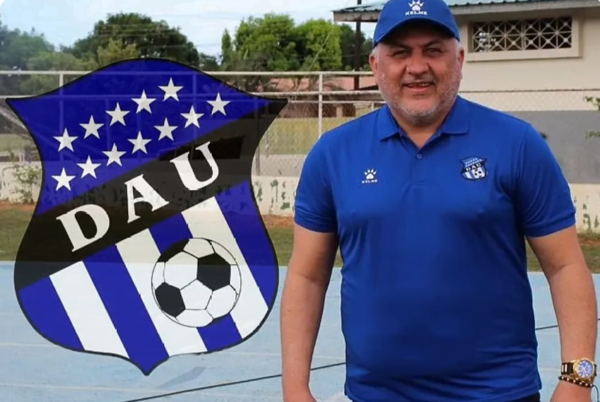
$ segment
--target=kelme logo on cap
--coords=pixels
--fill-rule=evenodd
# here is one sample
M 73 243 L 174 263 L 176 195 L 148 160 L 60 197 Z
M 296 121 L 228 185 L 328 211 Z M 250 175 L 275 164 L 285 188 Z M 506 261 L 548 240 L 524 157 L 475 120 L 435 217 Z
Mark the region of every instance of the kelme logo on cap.
M 418 0 L 413 0 L 408 4 L 411 9 L 412 10 L 407 11 L 406 14 L 407 16 L 416 15 L 427 15 L 427 12 L 422 10 L 424 5 L 424 3 Z

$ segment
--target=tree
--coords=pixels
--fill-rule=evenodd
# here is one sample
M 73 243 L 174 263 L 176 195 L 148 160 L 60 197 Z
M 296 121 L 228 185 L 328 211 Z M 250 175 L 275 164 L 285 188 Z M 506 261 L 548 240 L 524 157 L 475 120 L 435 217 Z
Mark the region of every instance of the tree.
M 356 33 L 350 26 L 343 24 L 345 25 L 340 25 L 340 43 L 342 55 L 341 61 L 343 70 L 354 70 L 354 58 L 356 46 Z M 369 57 L 372 47 L 372 39 L 367 39 L 364 33 L 361 30 L 360 37 L 359 51 L 360 55 L 360 61 L 359 65 L 361 70 L 370 70 L 369 61 Z
M 200 58 L 198 68 L 202 70 L 207 72 L 218 71 L 220 67 L 218 62 L 217 57 L 208 55 L 201 53 L 200 54 Z
M 53 52 L 54 48 L 42 35 L 37 33 L 33 30 L 30 32 L 25 32 L 18 30 L 11 30 L 0 22 L 0 70 L 26 70 L 28 61 L 33 57 L 42 53 Z M 28 94 L 22 92 L 21 87 L 22 83 L 30 77 L 23 75 L 13 75 L 15 76 L 2 75 L 0 78 L 0 93 L 4 95 L 19 95 Z
M 341 58 L 342 52 L 340 42 L 340 27 L 328 21 L 320 19 L 313 19 L 296 26 L 293 20 L 288 15 L 269 13 L 260 18 L 251 17 L 241 22 L 233 37 L 226 30 L 222 36 L 221 51 L 221 70 L 226 71 L 300 71 L 339 70 L 342 66 Z M 272 89 L 271 78 L 263 76 L 242 76 L 227 79 L 234 85 L 248 91 L 268 90 Z
M 47 41 L 43 35 L 38 33 L 33 30 L 26 32 L 14 29 L 11 30 L 0 21 L 0 70 L 12 70 L 19 71 L 27 69 L 29 61 L 40 54 L 49 53 L 54 51 L 54 47 Z M 0 94 L 5 96 L 9 95 L 26 95 L 32 93 L 27 91 L 26 86 L 27 81 L 31 80 L 32 76 L 17 74 L 13 75 L 0 75 Z M 28 138 L 25 131 L 18 120 L 9 110 L 4 101 L 0 102 L 0 133 L 13 132 Z
M 54 46 L 46 40 L 43 34 L 37 34 L 34 29 L 30 33 L 17 30 L 10 30 L 5 26 L 0 24 L 0 64 L 3 68 L 21 70 L 26 69 L 27 60 L 41 53 L 55 51 Z
M 96 54 L 95 60 L 98 64 L 92 68 L 94 69 L 123 60 L 137 58 L 141 56 L 140 52 L 135 43 L 125 44 L 123 40 L 110 38 L 107 44 L 98 48 Z
M 340 70 L 342 66 L 342 56 L 340 27 L 332 23 L 322 19 L 313 19 L 305 22 L 298 26 L 295 31 L 296 39 L 296 48 L 301 71 L 329 71 Z
M 252 66 L 259 71 L 288 71 L 298 69 L 300 65 L 296 48 L 296 34 L 294 21 L 288 16 L 269 13 L 260 18 L 251 17 L 241 22 L 238 28 L 233 42 L 235 51 L 239 55 L 241 60 L 251 60 Z
M 94 59 L 97 64 L 102 64 L 99 58 L 99 49 L 110 47 L 111 39 L 125 46 L 135 46 L 140 57 L 153 57 L 174 60 L 195 67 L 199 65 L 201 56 L 193 43 L 177 28 L 170 27 L 165 21 L 156 21 L 147 16 L 136 13 L 120 13 L 107 16 L 107 20 L 100 20 L 95 24 L 91 33 L 85 38 L 76 41 L 69 51 L 78 58 L 83 59 L 89 58 Z
M 241 22 L 233 39 L 227 30 L 223 32 L 222 40 L 221 71 L 290 71 L 298 68 L 299 64 L 296 50 L 294 21 L 287 15 L 266 14 L 263 18 L 251 17 Z M 269 90 L 271 86 L 269 77 L 259 76 L 239 76 L 222 77 L 233 85 L 247 91 Z
M 31 57 L 26 63 L 26 70 L 49 71 L 83 71 L 88 70 L 94 66 L 88 61 L 79 59 L 71 54 L 58 51 L 45 51 Z M 59 75 L 25 75 L 20 83 L 20 92 L 29 95 L 35 95 L 52 91 L 60 86 Z M 63 84 L 76 77 L 72 77 L 66 76 Z

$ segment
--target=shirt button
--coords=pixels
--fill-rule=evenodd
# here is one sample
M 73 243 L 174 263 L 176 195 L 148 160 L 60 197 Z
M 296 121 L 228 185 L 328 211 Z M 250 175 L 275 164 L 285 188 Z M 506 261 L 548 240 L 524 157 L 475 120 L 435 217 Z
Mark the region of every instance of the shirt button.
M 418 159 L 422 159 L 422 153 L 421 155 L 420 153 L 416 155 L 417 160 Z

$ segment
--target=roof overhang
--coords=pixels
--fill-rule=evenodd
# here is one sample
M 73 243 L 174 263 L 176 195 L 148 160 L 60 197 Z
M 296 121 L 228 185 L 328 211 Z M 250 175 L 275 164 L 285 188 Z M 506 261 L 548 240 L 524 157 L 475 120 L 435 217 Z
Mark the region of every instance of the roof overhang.
M 571 11 L 595 8 L 600 10 L 600 1 L 596 0 L 542 0 L 518 1 L 509 2 L 478 4 L 459 5 L 449 6 L 456 17 L 501 13 L 514 13 L 544 11 L 555 10 L 566 10 Z M 360 6 L 349 7 L 333 11 L 333 18 L 335 22 L 377 22 L 379 14 L 385 2 L 379 2 Z
M 377 22 L 379 14 L 385 3 L 387 3 L 384 1 L 357 6 L 346 7 L 341 9 L 333 10 L 333 18 L 335 22 L 354 22 L 358 21 L 365 22 Z

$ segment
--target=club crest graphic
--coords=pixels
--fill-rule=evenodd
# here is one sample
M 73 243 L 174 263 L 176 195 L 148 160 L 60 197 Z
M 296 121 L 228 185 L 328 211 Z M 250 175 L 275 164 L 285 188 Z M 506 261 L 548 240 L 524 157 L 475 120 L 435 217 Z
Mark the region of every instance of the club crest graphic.
M 167 60 L 143 59 L 118 62 L 93 72 L 42 96 L 6 100 L 32 135 L 42 159 L 43 178 L 36 208 L 17 254 L 14 275 L 15 292 L 23 313 L 35 331 L 54 344 L 78 352 L 107 355 L 126 359 L 146 375 L 175 355 L 209 353 L 237 346 L 258 331 L 272 310 L 278 287 L 278 261 L 254 197 L 251 181 L 253 157 L 261 139 L 287 101 L 250 95 L 193 68 Z
M 470 157 L 461 160 L 463 167 L 461 173 L 464 178 L 468 180 L 481 180 L 487 176 L 487 170 L 485 164 L 487 160 L 482 158 L 476 157 Z

